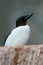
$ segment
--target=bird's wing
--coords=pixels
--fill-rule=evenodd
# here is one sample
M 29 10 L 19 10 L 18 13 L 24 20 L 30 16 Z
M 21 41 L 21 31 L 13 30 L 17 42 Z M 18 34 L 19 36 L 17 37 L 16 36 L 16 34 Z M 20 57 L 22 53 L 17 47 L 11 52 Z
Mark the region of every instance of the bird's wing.
M 8 37 L 11 33 L 10 31 L 5 38 L 4 40 L 4 44 L 2 45 L 5 45 L 5 43 Z

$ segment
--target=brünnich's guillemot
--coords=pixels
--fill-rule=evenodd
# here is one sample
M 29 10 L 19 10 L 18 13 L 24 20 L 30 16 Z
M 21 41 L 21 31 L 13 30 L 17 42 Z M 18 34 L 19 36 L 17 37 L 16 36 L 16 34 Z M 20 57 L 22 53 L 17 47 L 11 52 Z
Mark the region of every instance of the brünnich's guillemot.
M 22 16 L 17 19 L 16 22 L 16 28 L 12 30 L 12 32 L 8 35 L 4 41 L 5 46 L 15 46 L 26 45 L 27 41 L 29 40 L 30 34 L 30 26 L 26 24 L 28 19 L 33 15 L 33 13 L 30 15 Z

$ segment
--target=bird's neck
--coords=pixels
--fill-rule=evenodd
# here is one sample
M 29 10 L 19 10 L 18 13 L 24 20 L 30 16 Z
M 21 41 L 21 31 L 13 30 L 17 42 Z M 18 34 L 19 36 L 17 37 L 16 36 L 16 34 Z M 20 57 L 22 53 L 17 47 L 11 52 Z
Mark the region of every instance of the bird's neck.
M 22 26 L 26 26 L 24 25 L 20 24 L 22 25 L 16 25 L 16 27 Z

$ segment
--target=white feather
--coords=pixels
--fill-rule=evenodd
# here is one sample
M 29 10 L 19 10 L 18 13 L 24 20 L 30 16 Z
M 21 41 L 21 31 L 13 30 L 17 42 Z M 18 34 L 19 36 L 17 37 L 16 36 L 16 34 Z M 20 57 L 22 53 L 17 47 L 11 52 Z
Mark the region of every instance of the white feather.
M 30 36 L 30 27 L 27 25 L 23 26 L 20 26 L 12 30 L 11 34 L 9 35 L 5 43 L 5 46 L 14 46 L 25 45 L 27 42 Z

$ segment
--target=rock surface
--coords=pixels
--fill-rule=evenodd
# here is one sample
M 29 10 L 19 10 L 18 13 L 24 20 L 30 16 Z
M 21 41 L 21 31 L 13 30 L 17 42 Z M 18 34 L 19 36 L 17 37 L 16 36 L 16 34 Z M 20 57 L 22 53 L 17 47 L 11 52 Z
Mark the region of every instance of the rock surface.
M 43 65 L 43 45 L 31 45 L 29 46 L 25 46 L 13 47 L 15 46 L 11 47 L 0 47 L 0 65 Z

